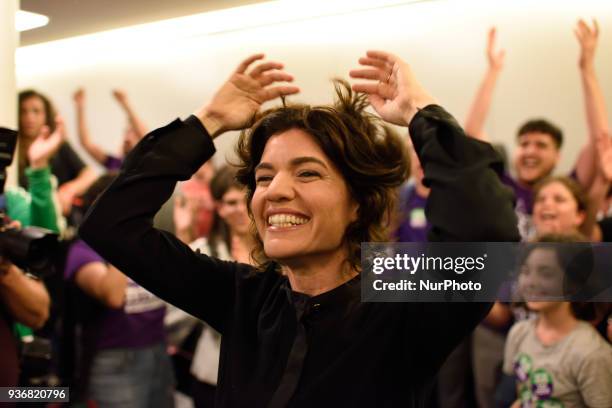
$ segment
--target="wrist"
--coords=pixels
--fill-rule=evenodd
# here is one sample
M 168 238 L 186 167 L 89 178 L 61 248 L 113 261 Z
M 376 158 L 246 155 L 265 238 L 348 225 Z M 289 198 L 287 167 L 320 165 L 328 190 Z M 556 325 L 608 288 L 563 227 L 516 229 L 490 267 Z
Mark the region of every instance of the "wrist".
M 591 62 L 580 62 L 579 67 L 583 75 L 593 75 L 595 72 L 594 68 L 594 64 Z
M 500 65 L 495 65 L 491 64 L 490 66 L 489 64 L 489 70 L 488 68 L 489 73 L 498 74 L 501 72 L 503 67 Z
M 207 106 L 201 109 L 194 114 L 200 121 L 206 130 L 213 139 L 222 134 L 225 130 L 219 115 L 214 113 L 214 111 Z
M 420 98 L 416 99 L 412 101 L 410 105 L 413 109 L 408 110 L 404 116 L 404 121 L 405 119 L 406 126 L 409 126 L 413 118 L 417 115 L 419 111 L 432 104 L 437 104 L 436 100 L 428 95 L 424 95 Z
M 36 170 L 44 169 L 44 168 L 48 167 L 48 160 L 37 160 L 33 161 L 30 161 L 30 168 Z

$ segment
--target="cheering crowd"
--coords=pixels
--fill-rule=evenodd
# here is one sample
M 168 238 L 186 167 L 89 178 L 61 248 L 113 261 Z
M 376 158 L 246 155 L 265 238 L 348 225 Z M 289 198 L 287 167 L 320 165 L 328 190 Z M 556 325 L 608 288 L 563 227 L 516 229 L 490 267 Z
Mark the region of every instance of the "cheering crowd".
M 488 65 L 465 120 L 459 124 L 420 83 L 403 58 L 383 51 L 368 51 L 349 74 L 354 82 L 334 81 L 335 102 L 324 107 L 290 103 L 285 97 L 301 92 L 279 62 L 263 61 L 262 53 L 246 58 L 207 102 L 193 114 L 150 133 L 123 90 L 113 92 L 127 119 L 120 154 L 103 150 L 89 131 L 86 90 L 74 92 L 78 139 L 85 151 L 106 170 L 101 176 L 82 161 L 66 139 L 65 123 L 46 96 L 32 89 L 19 94 L 19 188 L 5 188 L 5 211 L 13 228 L 35 225 L 62 234 L 54 273 L 36 277 L 5 260 L 0 275 L 0 386 L 70 386 L 72 405 L 108 407 L 236 406 L 289 407 L 398 406 L 413 407 L 612 407 L 612 303 L 604 302 L 531 301 L 510 303 L 362 303 L 360 298 L 361 242 L 488 241 L 543 243 L 525 256 L 522 273 L 540 270 L 542 262 L 561 266 L 567 254 L 553 251 L 545 243 L 612 242 L 612 146 L 605 100 L 594 68 L 600 27 L 580 20 L 574 30 L 580 49 L 578 68 L 586 113 L 585 140 L 570 174 L 555 175 L 566 136 L 551 120 L 535 116 L 518 125 L 513 160 L 504 160 L 503 147 L 492 145 L 484 130 L 497 80 L 503 73 L 505 54 L 496 44 L 496 29 L 489 30 L 486 51 Z M 212 140 L 231 130 L 243 130 L 235 148 L 237 160 L 214 169 L 209 159 L 216 153 Z M 155 214 L 171 198 L 173 233 L 156 228 Z M 260 111 L 266 101 L 279 101 L 278 107 Z M 389 124 L 406 128 L 399 137 Z

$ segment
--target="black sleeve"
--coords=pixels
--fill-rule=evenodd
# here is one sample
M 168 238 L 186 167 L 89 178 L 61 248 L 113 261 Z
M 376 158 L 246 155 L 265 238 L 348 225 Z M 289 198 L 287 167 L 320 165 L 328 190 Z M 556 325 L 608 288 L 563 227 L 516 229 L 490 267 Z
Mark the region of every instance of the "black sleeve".
M 173 235 L 153 227 L 153 216 L 170 197 L 177 181 L 188 179 L 215 151 L 211 138 L 197 118 L 192 116 L 184 121 L 177 120 L 148 134 L 128 155 L 117 178 L 101 196 L 89 211 L 80 229 L 80 236 L 103 257 L 137 282 L 161 298 L 200 318 L 223 334 L 226 320 L 234 302 L 236 278 L 248 272 L 248 266 L 232 262 L 227 262 L 195 253 Z
M 612 242 L 612 217 L 607 217 L 598 222 L 598 224 L 601 230 L 602 238 L 602 242 Z
M 451 115 L 439 106 L 431 105 L 419 111 L 410 124 L 410 135 L 424 171 L 424 184 L 431 188 L 426 208 L 426 216 L 432 227 L 428 237 L 429 241 L 467 241 L 477 242 L 500 241 L 519 241 L 516 216 L 513 207 L 513 193 L 502 184 L 499 178 L 502 168 L 502 160 L 491 145 L 466 136 L 463 130 Z
M 501 183 L 498 174 L 502 168 L 501 158 L 490 144 L 466 137 L 463 130 L 451 115 L 439 106 L 431 105 L 419 111 L 410 124 L 410 135 L 424 171 L 424 183 L 431 188 L 426 207 L 426 217 L 432 225 L 428 241 L 470 241 L 475 242 L 498 241 L 519 241 L 516 216 L 513 207 L 513 193 Z M 423 343 L 419 346 L 423 351 L 417 354 L 417 364 L 423 370 L 423 374 L 432 374 L 437 371 L 450 352 L 468 335 L 490 310 L 492 303 L 421 303 L 418 308 L 419 312 L 416 327 L 410 325 L 408 329 L 422 334 Z M 432 354 L 426 350 L 436 350 Z
M 86 167 L 84 163 L 78 155 L 72 148 L 68 142 L 64 142 L 53 157 L 50 162 L 52 173 L 58 178 L 58 186 L 77 177 L 82 170 Z

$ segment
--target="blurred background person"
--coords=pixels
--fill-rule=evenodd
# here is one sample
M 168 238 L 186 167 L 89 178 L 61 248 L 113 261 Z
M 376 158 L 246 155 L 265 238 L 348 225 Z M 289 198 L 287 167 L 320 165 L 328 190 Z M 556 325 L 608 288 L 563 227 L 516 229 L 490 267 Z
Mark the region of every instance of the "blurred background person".
M 553 407 L 612 407 L 612 390 L 609 386 L 612 382 L 612 347 L 600 336 L 589 322 L 596 316 L 595 303 L 552 301 L 546 299 L 559 298 L 558 294 L 553 288 L 573 284 L 584 284 L 580 280 L 581 271 L 575 276 L 568 268 L 574 257 L 583 255 L 583 248 L 543 246 L 533 246 L 525 256 L 519 277 L 519 286 L 526 300 L 526 306 L 537 313 L 537 317 L 516 323 L 510 331 L 505 348 L 504 373 L 514 377 L 518 396 L 512 407 L 548 406 Z M 554 243 L 584 242 L 583 237 L 577 234 L 563 235 L 542 235 L 537 242 Z M 588 265 L 578 265 L 580 269 Z
M 125 91 L 117 89 L 113 91 L 113 95 L 126 116 L 128 122 L 123 137 L 121 152 L 118 154 L 111 154 L 106 152 L 97 144 L 93 140 L 90 133 L 86 115 L 86 94 L 84 88 L 79 88 L 73 95 L 76 108 L 78 135 L 80 143 L 92 158 L 101 165 L 110 171 L 119 169 L 125 156 L 148 132 L 147 127 L 134 110 Z
M 246 189 L 236 180 L 236 169 L 227 165 L 217 171 L 211 181 L 211 191 L 215 204 L 215 212 L 211 230 L 208 238 L 200 238 L 191 243 L 190 247 L 207 255 L 222 259 L 252 264 L 250 254 L 254 247 L 255 243 L 250 233 L 250 220 L 247 209 Z M 205 324 L 197 344 L 191 367 L 191 372 L 194 377 L 193 396 L 196 408 L 213 407 L 219 362 L 221 335 L 211 327 Z M 194 213 L 188 212 L 187 217 Z
M 524 240 L 530 238 L 534 234 L 531 218 L 533 206 L 533 187 L 545 177 L 551 175 L 560 159 L 560 150 L 563 143 L 563 134 L 558 126 L 544 119 L 532 119 L 521 125 L 517 134 L 517 145 L 513 162 L 516 178 L 507 174 L 502 177 L 502 181 L 515 191 L 516 198 L 516 211 L 519 218 L 519 229 Z M 599 34 L 598 22 L 594 20 L 592 26 L 587 25 L 583 20 L 579 20 L 574 30 L 580 46 L 579 66 L 582 83 L 589 136 L 588 141 L 578 158 L 571 175 L 587 190 L 591 188 L 596 172 L 596 153 L 597 135 L 608 130 L 604 96 L 594 68 L 594 60 Z M 487 50 L 488 68 L 475 96 L 465 123 L 466 134 L 481 140 L 488 140 L 484 130 L 484 124 L 491 106 L 493 93 L 504 64 L 505 51 L 496 49 L 496 28 L 491 28 L 488 35 Z
M 26 153 L 29 147 L 39 135 L 43 126 L 47 126 L 52 133 L 55 129 L 55 111 L 50 101 L 46 96 L 34 90 L 26 90 L 19 94 L 19 184 L 26 187 L 25 169 L 29 163 Z M 58 188 L 58 193 L 63 215 L 69 215 L 75 197 L 85 191 L 97 177 L 94 171 L 86 166 L 67 141 L 65 141 L 50 160 L 51 173 L 57 178 Z
M 82 309 L 78 319 L 83 329 L 80 341 L 83 352 L 78 365 L 81 369 L 76 373 L 79 392 L 87 398 L 93 400 L 100 407 L 172 407 L 174 383 L 171 363 L 166 352 L 164 327 L 165 303 L 127 277 L 107 262 L 80 239 L 70 246 L 63 277 L 72 285 L 77 300 L 74 305 Z M 99 178 L 82 196 L 82 211 L 86 212 L 97 197 L 112 181 L 116 175 L 110 173 Z
M 174 216 L 178 213 L 190 211 L 192 214 L 189 224 L 179 222 L 178 226 L 174 217 L 174 227 L 176 236 L 185 243 L 189 244 L 198 238 L 207 237 L 211 231 L 214 222 L 215 204 L 210 184 L 215 172 L 212 162 L 206 162 L 196 171 L 189 180 L 182 182 L 178 184 L 173 206 L 173 212 Z

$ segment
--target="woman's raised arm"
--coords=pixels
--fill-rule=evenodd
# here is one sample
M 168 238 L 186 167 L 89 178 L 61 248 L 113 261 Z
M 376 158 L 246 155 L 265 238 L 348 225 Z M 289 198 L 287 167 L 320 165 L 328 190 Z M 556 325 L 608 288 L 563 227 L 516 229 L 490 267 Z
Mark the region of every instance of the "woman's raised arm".
M 279 70 L 283 65 L 276 63 L 261 63 L 246 74 L 249 65 L 264 55 L 256 55 L 244 61 L 208 104 L 184 121 L 177 120 L 147 135 L 126 158 L 119 176 L 94 204 L 80 228 L 80 236 L 106 260 L 159 297 L 204 320 L 222 333 L 225 320 L 233 304 L 235 279 L 249 270 L 249 266 L 226 262 L 195 253 L 173 235 L 153 227 L 153 217 L 172 194 L 177 181 L 188 179 L 215 151 L 211 138 L 228 130 L 246 127 L 262 103 L 278 96 L 296 93 L 299 89 L 289 86 L 270 86 L 279 81 L 291 81 L 291 76 Z

